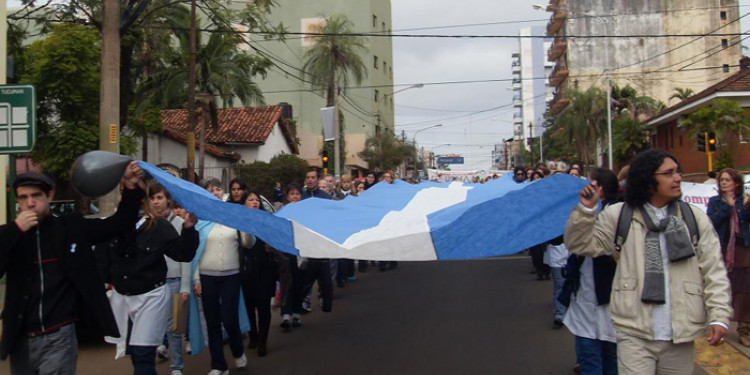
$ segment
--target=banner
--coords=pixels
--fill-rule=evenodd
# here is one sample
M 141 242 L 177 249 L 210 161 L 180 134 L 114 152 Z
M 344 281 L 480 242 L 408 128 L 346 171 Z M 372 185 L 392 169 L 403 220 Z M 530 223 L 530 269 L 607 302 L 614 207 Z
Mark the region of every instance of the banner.
M 324 137 L 324 141 L 331 141 L 335 139 L 335 117 L 334 119 L 335 107 L 325 107 L 320 110 L 323 125 Z

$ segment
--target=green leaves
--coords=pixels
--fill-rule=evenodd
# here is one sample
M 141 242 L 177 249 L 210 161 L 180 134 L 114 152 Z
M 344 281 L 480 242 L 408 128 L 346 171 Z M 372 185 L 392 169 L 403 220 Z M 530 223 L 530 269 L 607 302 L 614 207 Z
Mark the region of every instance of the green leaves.
M 247 183 L 249 187 L 256 189 L 269 200 L 272 199 L 272 194 L 276 181 L 286 185 L 293 182 L 302 185 L 306 171 L 309 169 L 307 162 L 294 155 L 285 154 L 281 154 L 272 158 L 269 163 L 258 161 L 249 164 L 241 163 L 235 170 L 236 174 Z
M 367 138 L 364 150 L 358 154 L 363 160 L 368 162 L 371 168 L 379 167 L 381 171 L 393 169 L 408 159 L 416 156 L 416 149 L 412 143 L 409 143 L 404 140 L 397 140 L 391 131 L 381 131 L 380 133 Z

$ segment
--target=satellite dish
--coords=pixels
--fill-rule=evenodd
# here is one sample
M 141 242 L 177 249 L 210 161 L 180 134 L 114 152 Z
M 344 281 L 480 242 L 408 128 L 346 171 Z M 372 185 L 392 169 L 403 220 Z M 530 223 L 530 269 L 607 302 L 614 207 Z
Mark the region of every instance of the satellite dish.
M 85 196 L 93 198 L 103 196 L 110 192 L 118 186 L 127 167 L 133 159 L 129 156 L 117 154 L 105 151 L 91 151 L 79 157 L 75 162 L 72 169 L 72 181 L 74 186 L 78 192 Z

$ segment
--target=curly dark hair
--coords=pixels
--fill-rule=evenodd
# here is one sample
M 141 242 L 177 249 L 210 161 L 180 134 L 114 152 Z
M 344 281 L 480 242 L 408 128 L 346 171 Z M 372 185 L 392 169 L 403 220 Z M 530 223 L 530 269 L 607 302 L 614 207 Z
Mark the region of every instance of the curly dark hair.
M 676 157 L 672 153 L 657 149 L 650 149 L 642 152 L 635 156 L 630 165 L 630 169 L 627 176 L 625 201 L 633 207 L 638 207 L 647 203 L 656 190 L 658 182 L 654 174 L 667 158 L 672 159 L 679 167 L 680 165 Z
M 245 193 L 243 193 L 239 201 L 234 203 L 242 205 L 245 205 L 245 203 L 250 196 L 251 195 L 256 195 L 260 203 L 259 208 L 262 211 L 266 211 L 266 210 L 263 205 L 263 203 L 261 199 L 261 194 L 257 191 L 251 188 L 248 188 Z
M 522 166 L 517 166 L 512 170 L 514 171 L 513 174 L 515 180 L 515 177 L 518 173 L 519 171 L 523 173 L 522 179 L 523 178 L 525 181 L 526 175 L 526 169 Z M 524 180 L 520 180 L 522 181 Z

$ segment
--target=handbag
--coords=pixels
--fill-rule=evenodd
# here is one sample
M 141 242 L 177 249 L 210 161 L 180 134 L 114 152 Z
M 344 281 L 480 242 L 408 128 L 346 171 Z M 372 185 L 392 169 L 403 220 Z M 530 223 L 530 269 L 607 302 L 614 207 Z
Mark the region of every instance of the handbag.
M 187 334 L 188 316 L 188 309 L 189 311 L 188 301 L 183 301 L 182 298 L 181 293 L 172 293 L 172 326 L 169 328 L 172 333 L 179 334 Z

